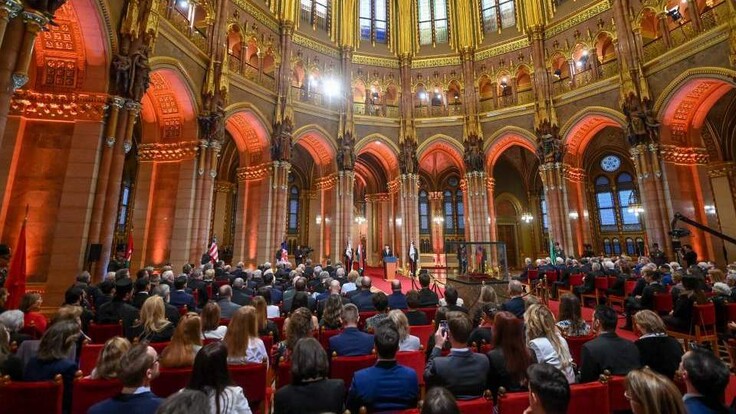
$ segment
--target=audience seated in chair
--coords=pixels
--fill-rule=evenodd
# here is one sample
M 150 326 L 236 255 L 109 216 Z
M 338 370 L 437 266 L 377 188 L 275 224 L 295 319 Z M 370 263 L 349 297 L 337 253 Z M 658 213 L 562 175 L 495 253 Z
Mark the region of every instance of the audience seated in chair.
M 423 308 L 426 307 L 434 307 L 438 306 L 439 302 L 439 298 L 437 294 L 430 289 L 430 276 L 428 272 L 422 271 L 419 275 L 420 290 L 418 291 L 419 297 L 419 307 Z
M 360 407 L 364 406 L 370 411 L 396 411 L 417 406 L 416 405 L 419 394 L 418 378 L 414 370 L 397 364 L 395 356 L 399 348 L 399 334 L 391 321 L 385 321 L 376 328 L 375 345 L 378 355 L 378 360 L 374 366 L 357 371 L 354 376 L 347 398 L 347 408 L 353 412 L 359 412 Z
M 24 327 L 27 328 L 33 326 L 38 333 L 42 335 L 45 331 L 47 326 L 47 321 L 44 315 L 40 311 L 43 300 L 40 294 L 35 292 L 28 292 L 23 295 L 18 309 L 24 313 Z
M 373 303 L 373 295 L 371 291 L 372 282 L 370 277 L 360 277 L 360 288 L 357 293 L 352 296 L 351 301 L 358 308 L 359 312 L 372 311 L 376 311 L 375 307 Z
M 407 306 L 406 296 L 402 292 L 402 285 L 400 280 L 396 279 L 391 282 L 392 292 L 388 297 L 388 305 L 391 310 L 398 309 L 400 310 L 407 309 L 408 305 Z
M 499 311 L 494 303 L 486 303 L 481 306 L 480 311 L 481 318 L 476 324 L 474 320 L 473 325 L 477 327 L 470 333 L 468 345 L 471 346 L 475 346 L 479 349 L 484 345 L 489 345 L 492 343 L 493 335 L 493 325 L 495 314 Z
M 100 324 L 116 324 L 122 321 L 124 329 L 130 327 L 138 317 L 138 309 L 132 306 L 128 303 L 132 289 L 132 283 L 130 279 L 123 278 L 115 281 L 115 293 L 111 301 L 101 306 L 96 313 L 96 322 Z
M 96 365 L 89 376 L 90 379 L 113 379 L 118 378 L 121 368 L 121 363 L 122 357 L 131 349 L 131 344 L 126 338 L 120 337 L 113 337 L 107 341 L 98 356 Z
M 447 305 L 448 311 L 457 311 L 469 314 L 468 309 L 461 305 L 458 305 L 459 298 L 457 290 L 452 286 L 447 286 L 445 290 L 445 298 Z
M 525 311 L 524 316 L 526 339 L 536 361 L 551 364 L 563 372 L 568 380 L 571 384 L 576 382 L 575 373 L 573 367 L 573 361 L 566 341 L 557 330 L 552 312 L 546 306 L 539 304 L 533 304 Z
M 667 329 L 687 333 L 691 331 L 693 327 L 694 311 L 694 304 L 706 304 L 706 298 L 700 287 L 701 281 L 699 278 L 689 275 L 682 278 L 683 289 L 676 298 L 673 311 L 668 315 L 663 318 Z
M 657 373 L 673 380 L 683 354 L 683 350 L 681 345 L 677 339 L 667 335 L 665 326 L 660 316 L 653 311 L 649 310 L 643 310 L 638 312 L 634 317 L 634 323 L 637 330 L 641 335 L 639 339 L 634 342 L 639 350 L 640 362 L 640 366 L 647 366 Z
M 595 311 L 593 322 L 594 328 L 598 333 L 598 337 L 583 344 L 581 354 L 580 382 L 584 383 L 598 380 L 600 375 L 607 371 L 612 375 L 623 376 L 633 369 L 640 368 L 640 357 L 638 349 L 633 342 L 619 337 L 616 333 L 618 316 L 614 310 L 607 306 L 599 305 Z
M 529 380 L 529 408 L 523 413 L 528 414 L 566 414 L 570 399 L 570 387 L 565 375 L 558 369 L 551 365 L 546 363 L 538 363 L 530 366 L 527 371 L 527 376 Z
M 371 332 L 383 321 L 387 319 L 388 315 L 388 298 L 386 294 L 380 291 L 372 295 L 372 299 L 373 307 L 378 312 L 374 315 L 366 319 L 365 324 L 365 329 L 367 332 Z
M 501 305 L 500 310 L 508 311 L 519 318 L 523 318 L 525 309 L 525 305 L 523 297 L 523 285 L 518 280 L 511 280 L 508 285 L 508 292 L 510 299 L 502 304 Z
M 268 354 L 263 342 L 259 336 L 257 326 L 257 313 L 255 308 L 251 306 L 245 306 L 236 311 L 228 327 L 228 329 L 223 341 L 227 345 L 228 353 L 227 363 L 233 365 L 240 365 L 248 363 L 262 363 L 268 360 Z
M 232 287 L 228 285 L 224 285 L 219 288 L 219 294 L 217 304 L 220 308 L 221 317 L 224 319 L 231 319 L 234 312 L 235 312 L 241 307 L 232 301 Z
M 706 414 L 731 412 L 721 403 L 730 378 L 730 373 L 727 365 L 709 350 L 701 348 L 696 348 L 683 355 L 679 369 L 687 390 L 683 398 L 688 414 Z
M 482 396 L 486 388 L 486 381 L 489 369 L 489 360 L 484 355 L 475 353 L 467 347 L 467 342 L 472 329 L 472 322 L 467 314 L 460 312 L 447 312 L 447 331 L 440 325 L 435 333 L 435 345 L 431 352 L 425 370 L 424 377 L 428 388 L 437 385 L 445 387 L 458 399 L 472 399 Z M 450 341 L 452 347 L 448 356 L 440 357 L 445 341 Z
M 8 376 L 13 381 L 21 381 L 23 377 L 23 368 L 24 368 L 22 360 L 12 353 L 10 347 L 10 336 L 8 331 L 2 323 L 0 323 L 0 377 Z
M 252 305 L 256 309 L 257 317 L 258 332 L 259 336 L 272 336 L 274 343 L 278 342 L 281 337 L 278 327 L 274 321 L 268 319 L 268 308 L 267 301 L 261 296 L 257 296 L 253 298 Z
M 509 312 L 502 311 L 495 313 L 494 324 L 493 349 L 487 354 L 489 361 L 489 373 L 486 387 L 492 392 L 495 401 L 497 401 L 499 388 L 503 387 L 508 392 L 517 392 L 525 389 L 527 369 L 532 362 L 531 353 L 525 342 L 522 321 Z
M 123 386 L 121 393 L 114 397 L 96 404 L 89 409 L 88 414 L 154 414 L 161 403 L 162 399 L 153 394 L 150 390 L 151 381 L 158 376 L 159 370 L 158 356 L 154 348 L 142 343 L 133 346 L 129 351 L 124 354 L 120 362 L 120 371 L 117 378 L 122 382 Z
M 220 306 L 215 302 L 210 301 L 206 304 L 202 310 L 201 314 L 202 330 L 203 339 L 222 340 L 225 336 L 228 330 L 228 326 L 220 324 L 221 316 Z
M 197 353 L 189 383 L 185 389 L 200 391 L 206 393 L 209 399 L 210 413 L 217 414 L 251 414 L 251 409 L 242 387 L 235 385 L 231 378 L 227 367 L 228 355 L 228 347 L 222 342 L 218 341 L 206 345 Z M 253 384 L 253 386 L 265 386 L 265 384 Z
M 420 414 L 460 414 L 460 410 L 458 406 L 455 398 L 450 391 L 443 387 L 435 386 L 428 391 L 422 404 Z
M 327 354 L 318 341 L 310 336 L 297 341 L 292 354 L 291 363 L 291 383 L 277 390 L 274 399 L 274 414 L 317 414 L 327 412 L 342 413 L 344 409 L 344 400 L 346 393 L 344 381 L 340 379 L 329 379 L 329 364 Z
M 161 366 L 165 368 L 179 368 L 188 367 L 193 364 L 195 355 L 202 348 L 201 320 L 199 316 L 195 313 L 190 312 L 182 317 L 169 344 L 163 351 L 160 358 Z
M 155 295 L 148 298 L 142 305 L 140 313 L 140 318 L 130 327 L 126 331 L 126 337 L 130 340 L 138 339 L 142 341 L 157 343 L 170 341 L 176 328 L 174 324 L 166 319 L 164 301 L 160 296 Z
M 290 359 L 290 354 L 299 339 L 312 336 L 313 331 L 312 320 L 312 313 L 306 308 L 299 308 L 292 312 L 289 320 L 289 324 L 285 326 L 285 337 L 282 341 L 275 345 L 275 351 L 273 360 L 275 365 L 279 361 L 282 356 L 286 360 Z
M 344 329 L 342 333 L 334 336 L 329 339 L 330 348 L 330 353 L 334 353 L 338 356 L 353 356 L 368 355 L 373 351 L 374 341 L 373 335 L 362 332 L 356 327 L 359 319 L 359 312 L 357 306 L 353 304 L 348 304 L 343 307 L 342 314 L 342 318 Z
M 204 392 L 193 390 L 185 389 L 171 395 L 163 401 L 156 411 L 156 414 L 170 414 L 193 413 L 210 413 L 210 402 L 208 396 Z
M 583 319 L 581 314 L 582 310 L 582 305 L 578 297 L 571 293 L 567 293 L 560 296 L 558 316 L 556 326 L 565 337 L 576 336 L 588 336 L 591 330 L 589 324 Z
M 410 334 L 410 327 L 405 314 L 400 310 L 393 310 L 388 313 L 388 318 L 394 325 L 399 333 L 400 338 L 399 347 L 400 352 L 420 351 L 421 342 L 418 337 Z
M 161 283 L 153 289 L 153 294 L 158 296 L 162 298 L 164 302 L 165 314 L 166 319 L 170 322 L 175 326 L 177 326 L 180 318 L 180 313 L 178 309 L 174 306 L 169 303 L 170 297 L 171 287 L 167 284 Z
M 338 294 L 332 294 L 323 302 L 325 303 L 323 309 L 322 316 L 319 323 L 321 329 L 331 330 L 342 329 L 342 324 L 341 316 L 343 305 L 343 298 Z
M 231 301 L 236 304 L 242 306 L 250 305 L 252 300 L 251 295 L 246 292 L 245 287 L 245 281 L 239 277 L 234 279 L 232 286 L 232 296 Z M 278 314 L 274 316 L 279 316 Z
M 416 290 L 411 290 L 406 294 L 407 304 L 409 309 L 405 312 L 410 325 L 413 326 L 417 326 L 427 325 L 430 323 L 427 318 L 427 316 L 423 311 L 419 309 L 420 305 L 420 301 L 419 294 Z
M 632 330 L 632 315 L 643 309 L 655 310 L 655 294 L 664 293 L 666 289 L 661 283 L 661 275 L 658 271 L 649 269 L 643 269 L 643 278 L 646 284 L 642 290 L 641 295 L 627 297 L 625 304 L 626 320 L 626 325 L 623 329 Z
M 686 414 L 686 410 L 682 398 L 680 391 L 674 383 L 669 379 L 655 372 L 647 367 L 641 369 L 633 370 L 626 376 L 626 385 L 625 396 L 629 401 L 631 408 L 634 413 L 653 413 Z
M 187 278 L 184 276 L 180 276 L 175 280 L 174 285 L 174 291 L 170 293 L 170 304 L 178 308 L 183 308 L 181 307 L 186 306 L 189 311 L 196 311 L 197 307 L 194 298 L 191 294 L 186 291 L 187 283 Z

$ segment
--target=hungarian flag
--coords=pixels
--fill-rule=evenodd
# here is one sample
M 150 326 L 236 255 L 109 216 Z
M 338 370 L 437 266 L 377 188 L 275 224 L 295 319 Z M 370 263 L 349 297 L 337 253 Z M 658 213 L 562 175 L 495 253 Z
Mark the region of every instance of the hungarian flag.
M 213 238 L 211 245 L 209 249 L 208 254 L 210 256 L 211 260 L 213 263 L 218 261 L 219 259 L 218 249 L 216 239 L 217 238 Z
M 129 268 L 132 259 L 133 249 L 133 239 L 132 232 L 133 231 L 129 232 L 128 238 L 126 246 L 126 250 L 125 259 L 128 266 Z
M 26 287 L 26 220 L 24 220 L 10 264 L 8 276 L 5 285 L 8 290 L 9 296 L 6 305 L 6 309 L 17 309 L 21 300 L 25 293 Z

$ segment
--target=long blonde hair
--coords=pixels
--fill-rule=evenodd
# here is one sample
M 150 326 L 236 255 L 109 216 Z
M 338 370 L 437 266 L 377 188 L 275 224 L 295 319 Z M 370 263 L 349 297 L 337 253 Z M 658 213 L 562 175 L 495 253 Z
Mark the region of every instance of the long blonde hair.
M 193 365 L 195 355 L 193 346 L 202 346 L 201 333 L 201 319 L 195 312 L 190 312 L 182 317 L 169 345 L 163 350 L 160 360 L 161 365 L 168 368 L 183 367 Z
M 265 328 L 267 324 L 267 304 L 265 300 L 262 296 L 255 296 L 252 301 L 253 306 L 255 308 L 257 315 L 257 328 L 259 332 Z
M 256 309 L 252 306 L 243 306 L 234 313 L 225 336 L 223 340 L 227 347 L 230 357 L 245 356 L 250 340 L 258 337 L 257 322 L 257 314 Z
M 139 321 L 137 326 L 142 326 L 144 331 L 149 333 L 160 332 L 171 323 L 165 317 L 165 309 L 163 299 L 157 294 L 146 299 L 141 308 Z
M 546 306 L 539 304 L 534 304 L 527 308 L 524 314 L 524 319 L 526 327 L 526 337 L 527 341 L 543 337 L 548 339 L 558 356 L 563 369 L 571 365 L 571 356 L 565 343 L 563 346 L 564 338 L 561 337 L 555 326 L 555 319 L 551 311 Z
M 389 312 L 388 317 L 395 325 L 399 334 L 399 340 L 401 341 L 406 339 L 410 334 L 410 329 L 407 317 L 405 315 L 401 310 L 396 309 Z
M 123 355 L 127 353 L 131 346 L 131 343 L 125 338 L 117 336 L 108 340 L 100 352 L 96 363 L 95 372 L 95 378 L 100 379 L 108 379 L 117 378 L 119 372 L 121 367 L 121 359 Z
M 686 414 L 681 394 L 673 382 L 661 375 L 654 372 L 649 367 L 630 371 L 626 377 L 626 389 L 632 401 L 638 403 L 642 410 L 636 410 L 641 414 L 657 414 L 661 413 L 676 414 Z

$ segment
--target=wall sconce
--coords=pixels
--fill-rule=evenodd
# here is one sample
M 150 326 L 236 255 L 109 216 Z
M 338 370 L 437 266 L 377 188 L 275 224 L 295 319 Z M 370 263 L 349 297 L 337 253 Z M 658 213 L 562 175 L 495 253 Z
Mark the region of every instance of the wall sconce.
M 316 223 L 317 225 L 321 225 L 322 221 L 322 216 L 318 214 L 316 217 Z
M 704 208 L 705 213 L 710 216 L 714 216 L 717 214 L 716 207 L 713 205 L 705 205 Z
M 524 223 L 528 224 L 533 220 L 533 216 L 528 212 L 526 212 L 521 215 L 521 219 Z
M 433 222 L 438 225 L 439 225 L 444 222 L 444 218 L 441 216 L 437 215 L 433 217 Z
M 570 219 L 575 220 L 577 220 L 579 217 L 579 213 L 576 211 L 571 211 L 568 215 Z
M 362 216 L 358 216 L 354 219 L 357 224 L 360 225 L 364 224 L 366 222 L 366 218 Z
M 331 222 L 331 218 L 328 216 L 326 216 L 324 220 L 326 224 L 330 224 Z
M 397 226 L 401 226 L 403 222 L 402 220 L 403 219 L 399 217 L 395 219 L 395 222 Z

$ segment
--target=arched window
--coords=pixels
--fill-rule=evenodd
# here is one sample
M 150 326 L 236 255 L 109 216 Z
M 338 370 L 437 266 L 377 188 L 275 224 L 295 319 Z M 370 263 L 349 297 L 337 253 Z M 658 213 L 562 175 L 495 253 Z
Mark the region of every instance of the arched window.
M 329 14 L 331 8 L 331 4 L 330 0 L 301 0 L 301 20 L 316 28 L 327 31 L 330 27 Z
M 622 251 L 620 240 L 618 238 L 614 238 L 613 241 L 613 254 L 616 255 L 620 255 Z
M 456 201 L 457 223 L 457 228 L 458 232 L 464 232 L 465 227 L 464 218 L 464 208 L 463 195 L 462 190 L 458 189 L 456 192 Z
M 595 182 L 595 195 L 599 214 L 601 230 L 616 230 L 616 226 L 617 222 L 613 194 L 611 188 L 609 179 L 604 176 L 599 176 Z
M 420 45 L 431 45 L 439 43 L 448 43 L 448 25 L 446 0 L 418 0 L 418 12 Z
M 637 249 L 633 239 L 631 238 L 626 238 L 626 253 L 631 256 L 637 254 Z
M 288 231 L 291 233 L 296 233 L 298 230 L 298 222 L 299 200 L 299 190 L 296 186 L 292 186 L 290 190 L 289 199 L 289 212 Z
M 448 190 L 445 190 L 443 195 L 444 215 L 445 230 L 449 233 L 454 233 L 455 229 L 454 216 L 454 205 L 452 197 L 452 193 Z
M 625 226 L 636 226 L 640 223 L 639 218 L 634 212 L 630 212 L 628 208 L 630 199 L 634 190 L 634 184 L 632 176 L 628 173 L 624 172 L 617 176 L 617 188 L 622 224 Z
M 429 218 L 429 203 L 428 194 L 425 190 L 421 190 L 419 194 L 419 208 L 420 234 L 426 234 L 430 233 Z
M 607 238 L 603 240 L 604 247 L 604 251 L 605 255 L 611 255 L 613 250 L 612 247 L 610 239 Z
M 126 229 L 130 203 L 131 199 L 131 183 L 127 181 L 123 182 L 120 200 L 118 210 L 119 211 L 118 218 L 118 231 L 123 233 Z
M 499 31 L 504 28 L 514 27 L 516 24 L 516 18 L 514 2 L 513 0 L 481 0 L 481 12 L 484 32 L 490 32 Z
M 387 4 L 386 0 L 360 0 L 360 26 L 361 40 L 383 43 L 387 43 Z

